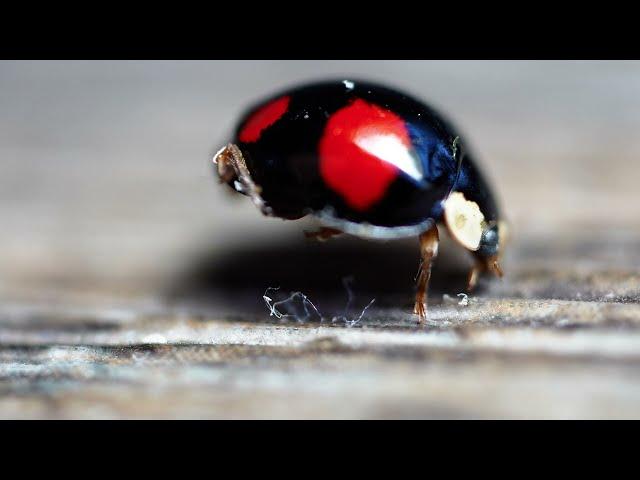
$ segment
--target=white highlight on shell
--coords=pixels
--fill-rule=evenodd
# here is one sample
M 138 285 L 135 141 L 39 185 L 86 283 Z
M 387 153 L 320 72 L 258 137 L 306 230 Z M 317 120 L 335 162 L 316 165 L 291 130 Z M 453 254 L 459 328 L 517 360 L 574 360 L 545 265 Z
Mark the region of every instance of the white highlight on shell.
M 449 231 L 453 238 L 466 248 L 474 251 L 479 248 L 484 226 L 484 216 L 477 203 L 467 200 L 462 192 L 452 192 L 444 203 L 444 214 L 445 222 Z
M 380 159 L 386 162 L 394 165 L 399 169 L 411 177 L 419 181 L 423 178 L 422 166 L 418 159 L 411 155 L 408 149 L 400 140 L 396 135 L 363 135 L 356 137 L 355 142 L 360 148 Z
M 353 89 L 355 85 L 354 82 L 347 80 L 345 80 L 342 82 L 348 90 L 352 90 Z

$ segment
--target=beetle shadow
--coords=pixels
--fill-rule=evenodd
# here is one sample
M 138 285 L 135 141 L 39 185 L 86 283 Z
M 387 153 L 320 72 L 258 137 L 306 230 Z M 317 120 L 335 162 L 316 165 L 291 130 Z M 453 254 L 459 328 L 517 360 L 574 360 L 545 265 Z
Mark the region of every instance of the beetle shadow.
M 360 310 L 375 297 L 375 307 L 411 311 L 413 305 L 419 261 L 418 239 L 412 239 L 383 242 L 363 240 L 351 237 L 337 238 L 324 242 L 302 239 L 298 237 L 231 246 L 221 250 L 199 252 L 178 277 L 173 279 L 165 291 L 165 299 L 170 302 L 202 311 L 206 315 L 218 315 L 222 318 L 263 318 L 268 311 L 263 298 L 268 288 L 280 288 L 277 292 L 268 293 L 275 299 L 291 292 L 301 292 L 320 307 L 323 315 L 344 311 L 349 297 L 353 297 L 351 305 Z M 440 302 L 443 294 L 455 295 L 465 289 L 470 260 L 461 249 L 444 241 L 433 267 L 429 294 L 430 302 Z

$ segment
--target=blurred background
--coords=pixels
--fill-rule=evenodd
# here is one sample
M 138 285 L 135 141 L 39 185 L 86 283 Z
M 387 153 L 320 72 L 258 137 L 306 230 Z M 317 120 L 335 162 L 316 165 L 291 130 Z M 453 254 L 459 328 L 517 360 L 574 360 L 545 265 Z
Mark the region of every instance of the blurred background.
M 157 280 L 172 274 L 194 250 L 245 241 L 254 233 L 267 239 L 301 227 L 261 217 L 248 201 L 234 201 L 215 183 L 209 158 L 226 139 L 241 112 L 250 102 L 288 85 L 325 78 L 350 77 L 372 79 L 409 91 L 447 114 L 465 134 L 491 179 L 515 231 L 527 236 L 553 237 L 561 230 L 589 234 L 639 228 L 637 181 L 640 176 L 640 138 L 636 132 L 640 119 L 640 64 L 636 62 L 348 61 L 85 61 L 4 62 L 0 63 L 0 205 L 3 225 L 0 231 L 0 277 L 3 283 L 80 277 L 97 282 L 116 279 L 136 285 L 139 279 Z
M 285 279 L 278 262 L 287 250 L 303 264 L 309 251 L 322 252 L 301 239 L 305 221 L 285 222 L 262 217 L 248 200 L 228 195 L 212 174 L 211 155 L 226 142 L 241 111 L 263 96 L 300 82 L 331 78 L 369 79 L 405 90 L 443 112 L 460 128 L 492 183 L 515 235 L 507 279 L 488 292 L 490 300 L 466 314 L 447 304 L 434 310 L 432 327 L 437 331 L 453 326 L 498 328 L 498 338 L 479 330 L 477 340 L 487 348 L 521 348 L 528 355 L 555 348 L 566 354 L 623 355 L 624 363 L 637 356 L 640 337 L 565 337 L 537 337 L 539 326 L 622 325 L 625 329 L 640 322 L 637 310 L 640 220 L 637 189 L 640 176 L 640 62 L 612 61 L 2 61 L 0 71 L 0 343 L 13 345 L 158 344 L 172 342 L 288 345 L 292 337 L 270 339 L 254 332 L 217 337 L 216 321 L 260 322 L 269 317 L 258 292 Z M 90 416 L 261 416 L 295 415 L 306 416 L 598 416 L 635 415 L 640 396 L 637 368 L 621 371 L 606 363 L 599 377 L 585 377 L 587 369 L 569 374 L 549 363 L 533 373 L 537 398 L 525 386 L 529 364 L 520 371 L 494 360 L 489 369 L 496 394 L 492 396 L 468 374 L 456 377 L 448 358 L 426 378 L 413 371 L 407 378 L 437 382 L 437 390 L 402 382 L 402 374 L 359 370 L 367 388 L 377 385 L 385 405 L 356 396 L 340 410 L 326 410 L 322 404 L 291 411 L 248 404 L 243 411 L 227 384 L 224 399 L 211 411 L 193 391 L 184 405 L 167 396 L 166 409 L 137 410 L 120 390 L 90 399 L 77 389 L 73 405 L 38 403 L 38 392 L 15 393 L 14 379 L 31 378 L 22 365 L 44 365 L 52 358 L 0 352 L 0 416 L 78 416 L 78 405 L 103 409 L 83 411 Z M 383 276 L 381 283 L 401 282 L 402 311 L 393 310 L 393 302 L 379 304 L 389 309 L 376 317 L 382 326 L 414 327 L 410 314 L 412 276 L 418 264 L 415 241 L 405 247 L 364 247 L 387 261 L 383 269 L 404 268 L 408 274 Z M 213 330 L 200 331 L 167 307 L 168 300 L 189 283 L 210 303 L 198 310 Z M 245 318 L 242 309 L 215 310 L 219 299 L 206 282 L 239 286 L 261 268 L 248 299 L 254 316 Z M 449 345 L 438 333 L 424 332 L 424 337 L 402 337 L 407 345 L 422 342 L 427 349 Z M 169 320 L 121 331 L 122 325 L 139 320 L 140 312 Z M 333 396 L 355 380 L 322 377 Z M 252 382 L 292 395 L 285 387 L 253 372 Z M 86 358 L 56 349 L 56 356 L 88 369 Z M 530 328 L 521 338 L 503 337 L 507 323 Z M 452 410 L 445 390 L 469 395 Z M 309 372 L 294 385 L 295 394 L 304 396 L 304 382 L 319 380 Z M 104 325 L 117 331 L 114 338 L 86 326 Z M 436 281 L 436 295 L 460 291 Z M 344 252 L 333 260 L 347 262 L 346 271 L 357 267 Z M 363 255 L 360 276 L 366 275 L 369 255 Z M 332 283 L 345 301 L 338 274 Z M 300 273 L 290 288 L 302 288 Z M 109 361 L 91 356 L 92 366 Z M 25 397 L 34 402 L 25 414 Z M 219 395 L 219 383 L 208 394 Z M 304 341 L 327 334 L 316 332 Z M 476 348 L 464 343 L 461 352 Z M 168 380 L 162 372 L 155 380 Z

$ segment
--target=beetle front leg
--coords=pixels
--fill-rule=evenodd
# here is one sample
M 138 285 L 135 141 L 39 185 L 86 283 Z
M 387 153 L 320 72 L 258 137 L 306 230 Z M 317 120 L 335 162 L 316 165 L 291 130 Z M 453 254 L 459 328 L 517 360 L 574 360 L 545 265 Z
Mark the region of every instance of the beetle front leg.
M 428 294 L 428 289 L 433 259 L 437 256 L 438 252 L 439 238 L 437 226 L 434 224 L 430 229 L 422 233 L 419 237 L 420 244 L 421 262 L 420 270 L 417 285 L 417 290 L 414 309 L 414 314 L 417 314 L 419 323 L 422 323 L 426 318 Z
M 497 278 L 502 278 L 503 272 L 499 264 L 499 259 L 498 255 L 481 258 L 474 258 L 474 264 L 469 273 L 467 281 L 467 292 L 471 292 L 475 287 L 479 276 L 482 272 L 487 271 L 492 272 Z
M 470 270 L 467 278 L 467 282 L 466 291 L 470 292 L 474 290 L 477 284 L 478 277 L 483 269 L 483 264 L 479 261 L 474 259 L 474 263 Z

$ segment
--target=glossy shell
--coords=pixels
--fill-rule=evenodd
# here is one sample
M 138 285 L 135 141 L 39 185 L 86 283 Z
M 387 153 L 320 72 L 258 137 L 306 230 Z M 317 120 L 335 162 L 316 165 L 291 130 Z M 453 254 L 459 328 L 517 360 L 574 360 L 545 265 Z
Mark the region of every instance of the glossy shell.
M 394 90 L 364 82 L 344 80 L 314 84 L 279 93 L 253 107 L 243 116 L 236 129 L 234 143 L 239 147 L 253 180 L 260 188 L 260 195 L 272 214 L 284 218 L 298 218 L 312 213 L 323 223 L 357 235 L 380 238 L 393 238 L 416 235 L 443 218 L 443 203 L 452 191 L 462 192 L 467 199 L 477 203 L 488 224 L 497 220 L 498 210 L 489 189 L 456 130 L 431 108 L 409 96 Z

